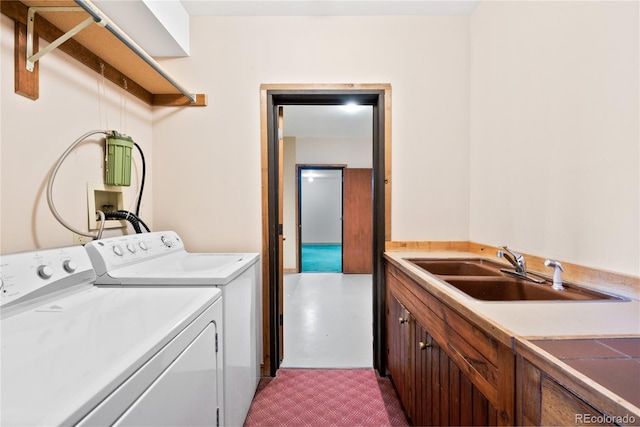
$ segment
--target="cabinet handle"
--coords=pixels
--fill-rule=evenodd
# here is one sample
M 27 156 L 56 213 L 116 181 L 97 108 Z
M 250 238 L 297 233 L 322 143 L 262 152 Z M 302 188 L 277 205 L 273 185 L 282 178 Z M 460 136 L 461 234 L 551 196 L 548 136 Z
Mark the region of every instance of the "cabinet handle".
M 426 343 L 421 341 L 420 343 L 419 341 L 419 347 L 421 350 L 425 350 L 427 348 L 431 346 L 431 344 L 430 343 Z
M 398 317 L 400 318 L 398 320 L 400 324 L 402 324 L 407 322 L 407 319 L 402 317 Z

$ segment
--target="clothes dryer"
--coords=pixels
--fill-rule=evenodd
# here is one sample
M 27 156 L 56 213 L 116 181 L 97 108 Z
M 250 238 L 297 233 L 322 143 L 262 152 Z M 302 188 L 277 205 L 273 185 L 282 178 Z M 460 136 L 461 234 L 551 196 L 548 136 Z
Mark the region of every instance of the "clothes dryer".
M 96 283 L 101 286 L 112 286 L 130 288 L 141 287 L 151 289 L 178 287 L 219 288 L 222 292 L 223 318 L 223 390 L 223 406 L 221 410 L 221 424 L 228 426 L 242 426 L 247 414 L 259 381 L 262 336 L 260 306 L 257 302 L 259 293 L 259 253 L 191 253 L 186 251 L 185 244 L 175 231 L 166 231 L 109 238 L 92 242 L 86 246 L 97 274 Z
M 216 338 L 221 332 L 222 311 L 220 290 L 212 288 L 162 288 L 153 290 L 102 288 L 94 286 L 95 273 L 88 255 L 83 247 L 75 246 L 0 256 L 1 354 L 0 384 L 1 398 L 0 425 L 14 426 L 57 425 L 215 425 L 221 392 L 221 349 L 216 348 Z

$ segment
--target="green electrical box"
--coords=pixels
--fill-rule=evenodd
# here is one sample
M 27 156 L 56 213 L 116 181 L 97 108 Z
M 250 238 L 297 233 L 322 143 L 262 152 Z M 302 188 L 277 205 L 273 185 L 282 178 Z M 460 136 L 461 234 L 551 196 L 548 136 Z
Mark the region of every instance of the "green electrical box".
M 106 148 L 105 181 L 105 185 L 124 186 L 129 186 L 131 179 L 131 164 L 132 148 L 134 144 L 132 138 L 113 131 L 113 134 L 107 138 Z

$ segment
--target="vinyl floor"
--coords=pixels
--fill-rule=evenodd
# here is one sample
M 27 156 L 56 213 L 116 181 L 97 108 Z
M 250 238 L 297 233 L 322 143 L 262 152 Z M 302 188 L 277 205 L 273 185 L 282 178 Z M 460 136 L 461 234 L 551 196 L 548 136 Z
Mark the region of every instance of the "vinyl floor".
M 286 368 L 373 368 L 372 291 L 372 276 L 335 273 L 301 273 L 299 274 L 286 274 L 284 278 L 284 356 L 281 367 Z

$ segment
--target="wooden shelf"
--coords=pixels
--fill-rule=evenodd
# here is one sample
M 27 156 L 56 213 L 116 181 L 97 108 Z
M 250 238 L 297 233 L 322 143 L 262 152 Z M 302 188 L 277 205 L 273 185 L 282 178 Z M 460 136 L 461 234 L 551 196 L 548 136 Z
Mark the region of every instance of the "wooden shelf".
M 206 94 L 197 94 L 195 103 L 185 96 L 151 66 L 106 29 L 97 25 L 91 25 L 57 48 L 68 54 L 91 69 L 101 74 L 104 70 L 104 77 L 120 87 L 124 87 L 126 81 L 127 91 L 151 106 L 207 106 Z M 26 29 L 28 8 L 38 6 L 57 6 L 78 7 L 74 1 L 35 1 L 27 0 L 19 1 L 1 0 L 0 4 L 1 12 L 15 21 L 16 25 L 15 50 L 16 93 L 34 99 L 38 98 L 38 60 L 34 72 L 27 71 L 25 66 L 26 50 Z M 50 43 L 90 16 L 87 12 L 81 11 L 45 12 L 36 14 L 35 23 L 35 34 Z M 33 37 L 36 44 L 38 37 Z

